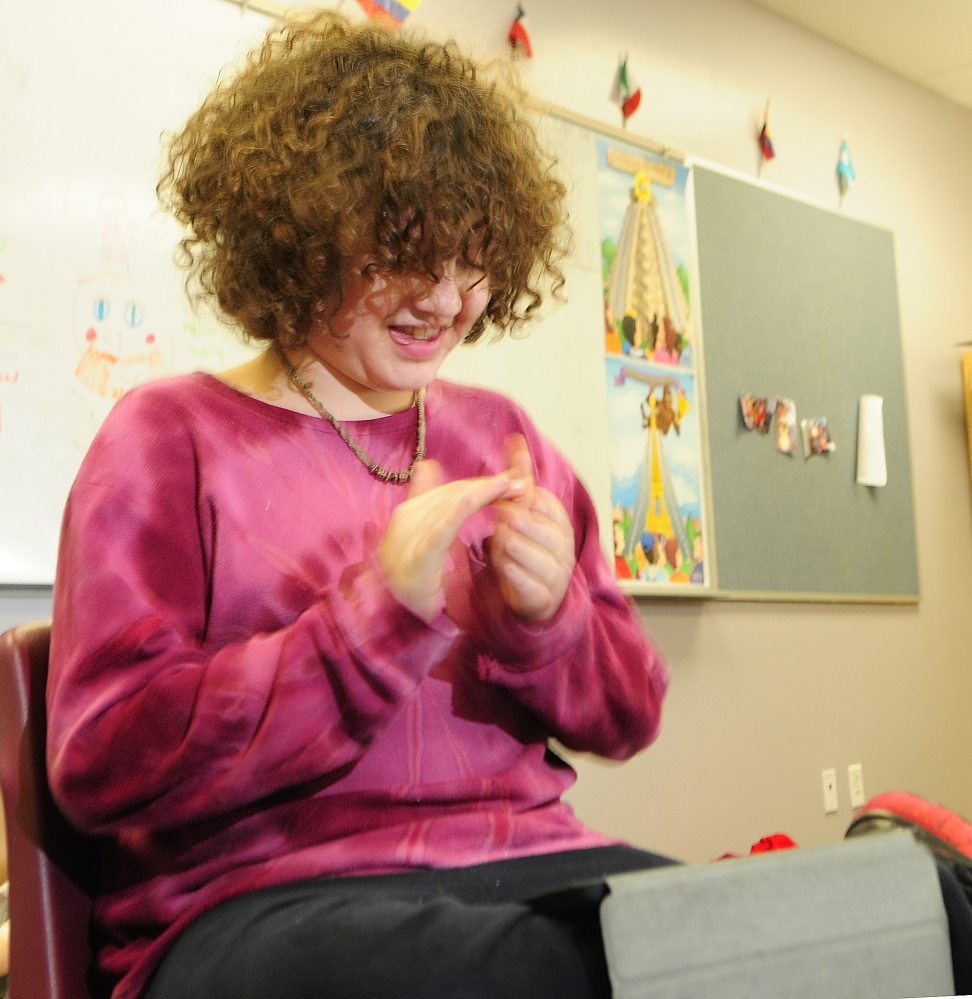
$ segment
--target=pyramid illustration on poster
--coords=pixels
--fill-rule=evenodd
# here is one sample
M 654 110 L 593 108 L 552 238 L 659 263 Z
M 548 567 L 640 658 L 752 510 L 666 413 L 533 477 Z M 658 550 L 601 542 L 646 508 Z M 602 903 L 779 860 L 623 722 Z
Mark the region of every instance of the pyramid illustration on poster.
M 688 327 L 689 310 L 652 190 L 652 179 L 643 171 L 635 175 L 631 190 L 631 200 L 625 214 L 608 282 L 608 305 L 612 314 L 621 318 L 625 336 L 638 352 L 663 363 L 677 363 Z

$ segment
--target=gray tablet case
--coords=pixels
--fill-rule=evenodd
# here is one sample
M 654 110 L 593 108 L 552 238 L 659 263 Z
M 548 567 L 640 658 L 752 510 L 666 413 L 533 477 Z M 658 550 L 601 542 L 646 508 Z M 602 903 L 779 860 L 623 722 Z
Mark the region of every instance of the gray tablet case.
M 614 999 L 840 999 L 897 999 L 954 994 L 947 922 L 934 863 L 929 852 L 904 831 L 814 848 L 784 851 L 706 865 L 666 868 L 608 877 L 610 893 L 601 905 L 601 920 Z

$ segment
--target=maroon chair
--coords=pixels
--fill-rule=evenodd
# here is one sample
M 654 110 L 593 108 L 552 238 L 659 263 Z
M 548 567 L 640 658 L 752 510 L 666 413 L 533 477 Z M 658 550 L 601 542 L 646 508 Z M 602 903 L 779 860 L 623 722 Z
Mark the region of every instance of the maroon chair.
M 45 694 L 50 636 L 50 621 L 22 625 L 0 635 L 0 782 L 7 824 L 11 930 L 10 992 L 17 999 L 84 999 L 89 995 L 88 974 L 91 958 L 88 924 L 99 871 L 98 843 L 74 830 L 53 802 L 48 786 L 45 756 L 46 720 Z

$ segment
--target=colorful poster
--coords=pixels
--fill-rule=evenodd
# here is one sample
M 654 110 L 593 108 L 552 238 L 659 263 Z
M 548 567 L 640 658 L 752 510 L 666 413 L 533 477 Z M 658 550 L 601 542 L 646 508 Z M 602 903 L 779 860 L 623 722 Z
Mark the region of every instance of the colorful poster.
M 598 142 L 602 266 L 604 295 L 606 352 L 694 369 L 694 358 L 689 300 L 689 224 L 685 194 L 688 170 L 681 164 L 603 139 Z
M 706 570 L 707 534 L 704 509 L 704 471 L 689 280 L 689 221 L 685 195 L 688 171 L 683 164 L 604 138 L 598 142 L 605 351 L 609 420 L 615 571 L 627 591 L 638 592 L 711 585 Z

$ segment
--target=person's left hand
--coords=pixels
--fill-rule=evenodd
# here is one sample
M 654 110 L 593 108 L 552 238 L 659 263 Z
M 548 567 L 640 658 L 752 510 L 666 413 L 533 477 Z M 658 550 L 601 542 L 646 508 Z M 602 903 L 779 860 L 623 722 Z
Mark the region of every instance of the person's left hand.
M 497 525 L 489 546 L 490 562 L 498 578 L 505 602 L 519 618 L 530 621 L 543 621 L 556 614 L 565 596 L 576 561 L 573 527 L 565 509 L 555 495 L 535 484 L 532 460 L 525 439 L 519 434 L 509 440 L 510 473 L 525 484 L 520 498 L 496 503 Z

